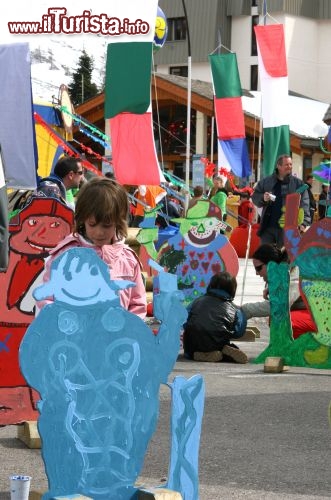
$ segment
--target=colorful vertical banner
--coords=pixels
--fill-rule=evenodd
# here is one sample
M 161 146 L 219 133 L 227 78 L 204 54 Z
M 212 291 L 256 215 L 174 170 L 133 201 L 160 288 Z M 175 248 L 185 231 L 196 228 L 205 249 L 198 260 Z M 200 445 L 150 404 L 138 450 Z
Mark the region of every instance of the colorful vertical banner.
M 245 129 L 244 116 L 241 98 L 242 92 L 237 63 L 236 54 L 232 53 L 220 54 L 209 55 L 209 60 L 211 67 L 214 91 L 214 104 L 218 137 L 218 164 L 219 168 L 224 167 L 233 172 L 237 177 L 245 177 L 249 176 L 251 172 L 251 168 L 245 135 Z
M 36 185 L 36 165 L 34 149 L 35 144 L 32 101 L 30 58 L 29 43 L 14 43 L 16 44 L 0 45 L 0 130 L 0 140 L 4 162 L 6 167 L 6 175 L 7 187 L 19 189 L 34 189 Z
M 54 166 L 60 157 L 64 152 L 63 148 L 58 143 L 41 124 L 35 122 L 36 137 L 38 153 L 38 176 L 43 177 L 47 177 L 52 171 Z M 53 104 L 39 101 L 33 103 L 33 109 L 50 127 L 63 137 L 65 134 L 62 123 L 60 119 L 59 114 Z
M 258 49 L 258 59 L 262 99 L 263 142 L 264 146 L 263 153 L 263 176 L 270 175 L 274 170 L 278 156 L 282 154 L 290 154 L 290 135 L 288 113 L 288 78 L 283 24 L 254 26 Z
M 151 81 L 153 44 L 158 1 L 135 0 L 136 17 L 144 23 L 144 29 L 140 33 L 129 36 L 127 34 L 111 37 L 107 52 L 105 97 L 105 118 L 110 120 L 110 131 L 112 146 L 113 165 L 116 178 L 120 183 L 136 185 L 142 184 L 153 185 L 158 185 L 163 179 L 159 166 L 154 142 L 151 106 Z M 122 11 L 116 13 L 121 20 L 126 17 L 126 10 L 133 4 L 128 0 L 122 0 L 121 5 Z M 129 19 L 133 19 L 132 11 Z
M 0 273 L 6 270 L 8 263 L 8 207 L 7 192 L 5 180 L 5 176 L 2 158 L 1 145 L 0 143 Z

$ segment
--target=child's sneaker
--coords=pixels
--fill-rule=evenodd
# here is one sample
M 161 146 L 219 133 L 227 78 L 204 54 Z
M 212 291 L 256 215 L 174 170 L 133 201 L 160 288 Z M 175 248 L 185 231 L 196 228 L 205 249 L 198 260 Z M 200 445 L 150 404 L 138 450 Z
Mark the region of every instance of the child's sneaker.
M 230 358 L 229 361 L 233 361 L 237 363 L 244 364 L 248 362 L 248 358 L 246 354 L 238 348 L 237 347 L 233 347 L 230 345 L 225 345 L 222 350 L 222 354 L 227 357 Z
M 221 351 L 211 351 L 209 352 L 194 352 L 193 357 L 194 361 L 209 362 L 218 362 L 222 360 L 223 356 Z

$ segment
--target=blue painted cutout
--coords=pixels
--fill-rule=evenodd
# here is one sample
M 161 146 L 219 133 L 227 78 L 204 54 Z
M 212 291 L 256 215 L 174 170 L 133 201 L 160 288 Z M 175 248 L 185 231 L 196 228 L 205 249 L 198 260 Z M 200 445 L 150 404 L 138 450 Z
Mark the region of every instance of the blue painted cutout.
M 169 385 L 172 391 L 171 435 L 172 440 L 171 445 L 171 452 L 167 488 L 180 492 L 184 500 L 199 500 L 198 461 L 200 437 L 204 404 L 205 385 L 201 375 L 196 375 L 187 380 L 182 377 L 175 377 L 173 383 Z
M 120 287 L 132 286 L 130 282 L 110 281 L 108 267 L 91 248 L 73 248 L 62 254 L 52 263 L 50 281 L 35 291 L 35 296 L 39 299 L 52 295 L 55 299 L 53 303 L 45 306 L 29 327 L 23 339 L 20 349 L 21 370 L 30 386 L 40 393 L 38 429 L 42 440 L 42 454 L 50 488 L 43 496 L 43 500 L 62 495 L 83 494 L 97 500 L 128 500 L 136 497 L 135 482 L 140 472 L 149 441 L 156 427 L 159 408 L 159 384 L 166 381 L 178 356 L 180 329 L 188 314 L 181 302 L 181 293 L 171 286 L 163 292 L 163 283 L 170 284 L 163 271 L 159 273 L 160 291 L 154 298 L 161 322 L 159 333 L 156 337 L 140 318 L 122 308 L 117 294 Z

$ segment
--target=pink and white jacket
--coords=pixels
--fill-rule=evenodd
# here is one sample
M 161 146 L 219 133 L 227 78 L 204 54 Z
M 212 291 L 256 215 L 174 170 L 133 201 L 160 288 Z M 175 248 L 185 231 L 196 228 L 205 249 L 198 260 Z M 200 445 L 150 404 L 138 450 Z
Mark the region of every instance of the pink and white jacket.
M 80 234 L 75 233 L 69 235 L 52 250 L 49 257 L 46 262 L 43 278 L 44 282 L 48 281 L 50 276 L 50 267 L 52 262 L 56 257 L 70 248 L 77 247 L 84 247 L 93 248 L 101 259 L 109 266 L 111 278 L 115 280 L 121 279 L 135 282 L 137 286 L 120 291 L 120 301 L 122 306 L 130 312 L 144 319 L 146 315 L 147 304 L 145 287 L 141 273 L 142 267 L 137 255 L 131 248 L 122 241 L 118 241 L 112 244 L 97 247 L 83 238 Z M 40 309 L 48 301 L 37 304 Z

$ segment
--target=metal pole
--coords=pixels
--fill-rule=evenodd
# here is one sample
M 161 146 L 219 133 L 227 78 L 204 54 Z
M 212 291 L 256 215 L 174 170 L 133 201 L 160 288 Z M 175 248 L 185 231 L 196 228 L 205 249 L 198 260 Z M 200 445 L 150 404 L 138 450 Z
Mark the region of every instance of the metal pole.
M 182 2 L 186 23 L 187 34 L 188 46 L 188 77 L 187 84 L 187 122 L 186 153 L 185 181 L 186 186 L 185 203 L 185 213 L 187 210 L 190 196 L 189 191 L 190 160 L 190 149 L 191 119 L 191 48 L 189 26 L 185 2 L 186 1 L 182 0 Z
M 258 149 L 257 170 L 257 177 L 256 181 L 259 181 L 261 178 L 261 159 L 262 145 L 263 131 L 262 114 L 262 110 L 260 107 L 259 133 Z M 263 0 L 263 7 L 262 11 L 263 19 L 263 23 L 264 27 L 266 25 L 267 7 L 267 0 Z M 262 92 L 261 94 L 261 107 L 262 105 Z
M 214 137 L 215 119 L 213 115 L 211 118 L 211 147 L 210 162 L 213 163 L 213 159 L 214 159 L 213 155 L 214 155 L 213 149 L 214 145 Z
M 81 77 L 81 82 L 82 90 L 81 95 L 82 103 L 84 103 L 84 75 L 82 72 Z

